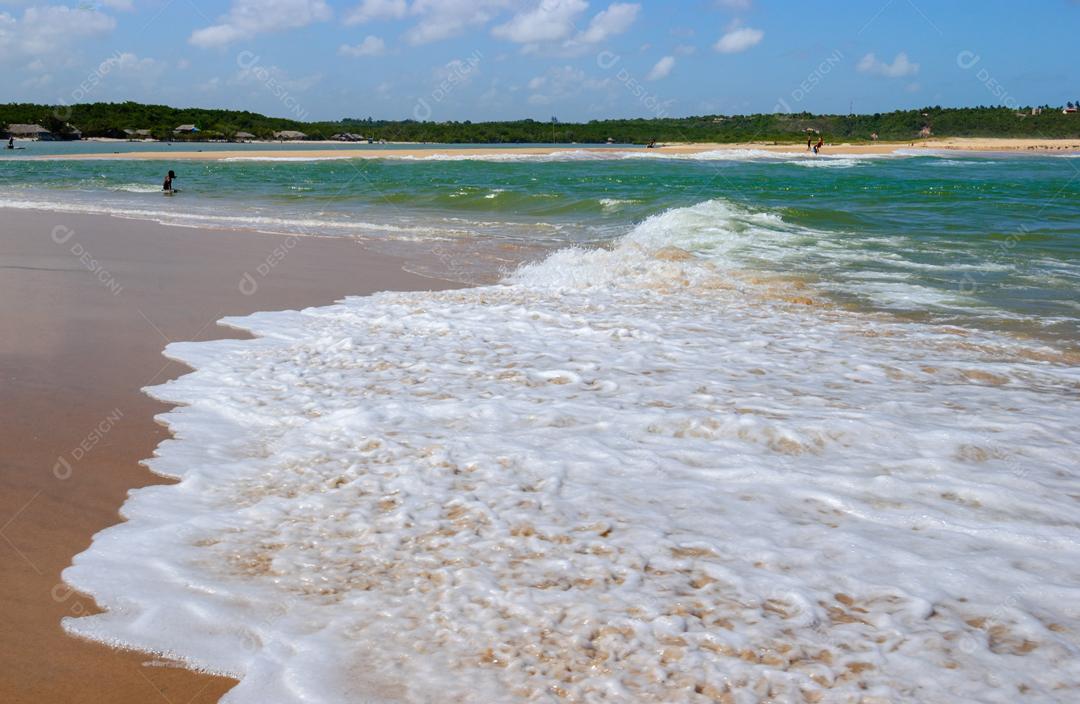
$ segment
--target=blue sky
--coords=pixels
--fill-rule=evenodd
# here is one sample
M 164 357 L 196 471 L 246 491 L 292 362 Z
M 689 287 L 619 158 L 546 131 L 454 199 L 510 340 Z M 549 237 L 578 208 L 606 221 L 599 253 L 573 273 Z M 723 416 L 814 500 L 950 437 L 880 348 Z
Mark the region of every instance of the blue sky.
M 811 3 L 782 0 L 686 0 L 682 2 L 582 0 L 85 0 L 64 5 L 30 0 L 0 0 L 0 69 L 4 76 L 0 100 L 58 103 L 130 100 L 185 106 L 236 108 L 300 119 L 366 118 L 464 120 L 535 118 L 569 120 L 787 111 L 872 112 L 929 105 L 1054 104 L 1080 99 L 1080 0 L 982 1 L 878 0 Z

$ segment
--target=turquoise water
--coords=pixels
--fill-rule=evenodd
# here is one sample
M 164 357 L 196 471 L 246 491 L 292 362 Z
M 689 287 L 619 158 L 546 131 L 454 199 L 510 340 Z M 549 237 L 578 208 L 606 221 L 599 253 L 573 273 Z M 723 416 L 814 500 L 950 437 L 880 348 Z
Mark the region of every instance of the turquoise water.
M 172 431 L 146 466 L 178 481 L 133 491 L 122 511 L 128 520 L 101 533 L 62 575 L 65 583 L 93 597 L 106 613 L 62 621 L 77 636 L 154 653 L 241 681 L 228 697 L 234 702 L 449 701 L 701 701 L 722 686 L 737 700 L 926 702 L 1073 702 L 1080 687 L 1076 566 L 1080 562 L 1078 285 L 1080 277 L 1080 161 L 1071 158 L 931 155 L 860 158 L 728 151 L 681 159 L 642 150 L 538 157 L 511 151 L 452 160 L 0 161 L 0 201 L 10 207 L 97 212 L 171 223 L 342 237 L 402 255 L 409 270 L 484 285 L 450 290 L 376 293 L 306 310 L 267 311 L 221 321 L 254 338 L 170 343 L 164 353 L 194 371 L 145 391 L 177 408 L 158 418 Z M 236 276 L 239 288 L 270 275 L 291 247 L 269 238 L 262 264 Z M 178 171 L 179 196 L 162 197 L 159 183 L 169 167 Z
M 106 141 L 95 140 L 60 142 L 20 140 L 16 145 L 22 147 L 13 154 L 5 151 L 0 157 L 29 158 L 39 156 L 70 154 L 99 154 L 105 156 L 117 153 L 142 152 L 210 152 L 254 150 L 263 151 L 349 151 L 362 153 L 366 151 L 409 150 L 424 146 L 423 144 L 403 143 L 369 144 L 365 142 L 348 143 L 323 141 L 313 142 L 269 142 L 247 143 L 210 142 Z M 551 147 L 550 143 L 537 144 L 522 143 L 499 146 L 508 150 L 535 147 Z M 491 149 L 491 144 L 454 144 L 454 149 Z M 602 145 L 632 147 L 632 145 Z
M 594 158 L 579 152 L 553 159 L 512 153 L 493 159 L 379 159 L 220 161 L 34 161 L 22 154 L 0 161 L 0 196 L 7 205 L 123 213 L 169 222 L 356 237 L 382 249 L 417 242 L 438 256 L 423 272 L 476 282 L 494 280 L 519 263 L 569 245 L 605 246 L 647 217 L 715 199 L 766 219 L 733 219 L 693 243 L 693 249 L 721 257 L 734 267 L 802 277 L 842 303 L 950 323 L 1009 330 L 1072 346 L 1080 337 L 1080 159 L 1067 156 L 942 155 L 813 158 L 804 154 L 714 153 L 698 158 L 670 158 L 629 149 L 621 158 Z M 163 200 L 157 189 L 167 169 L 177 170 L 181 197 Z M 87 145 L 39 145 L 51 151 L 82 151 Z M 124 151 L 144 149 L 146 145 L 121 143 L 108 148 Z

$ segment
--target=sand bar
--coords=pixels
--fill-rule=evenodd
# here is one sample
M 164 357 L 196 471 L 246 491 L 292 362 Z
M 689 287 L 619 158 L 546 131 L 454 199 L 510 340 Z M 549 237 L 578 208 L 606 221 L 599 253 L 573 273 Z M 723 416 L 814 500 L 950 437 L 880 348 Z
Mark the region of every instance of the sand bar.
M 0 663 L 0 701 L 131 704 L 215 702 L 234 683 L 176 668 L 144 653 L 121 652 L 70 637 L 60 627 L 61 618 L 94 610 L 93 600 L 71 592 L 58 576 L 75 554 L 85 549 L 94 533 L 118 521 L 117 511 L 130 488 L 162 482 L 138 464 L 167 434 L 152 418 L 168 407 L 141 394 L 140 388 L 183 374 L 187 368 L 160 355 L 169 340 L 198 340 L 241 335 L 214 322 L 225 315 L 327 304 L 343 296 L 387 289 L 413 290 L 443 287 L 440 282 L 403 273 L 400 260 L 366 251 L 351 240 L 181 228 L 101 216 L 0 210 L 4 225 L 0 241 L 0 377 L 0 553 L 5 564 L 0 585 Z M 264 277 L 257 268 L 277 250 L 286 254 Z M 252 273 L 256 286 L 239 290 L 243 272 Z
M 37 159 L 60 160 L 122 159 L 145 160 L 180 160 L 275 159 L 305 158 L 310 159 L 391 159 L 507 155 L 549 155 L 561 153 L 582 152 L 593 154 L 617 154 L 644 147 L 596 147 L 563 145 L 550 147 L 496 148 L 465 148 L 450 146 L 424 146 L 407 149 L 332 149 L 262 150 L 258 149 L 207 151 L 192 149 L 181 151 L 158 151 L 88 154 L 69 154 L 32 157 Z M 1080 139 L 947 138 L 906 142 L 844 143 L 827 145 L 824 153 L 835 155 L 863 155 L 890 154 L 902 149 L 946 150 L 978 152 L 1059 152 L 1080 151 Z M 805 151 L 805 144 L 749 143 L 710 144 L 704 143 L 663 145 L 658 153 L 693 154 L 720 150 L 754 150 L 784 153 Z

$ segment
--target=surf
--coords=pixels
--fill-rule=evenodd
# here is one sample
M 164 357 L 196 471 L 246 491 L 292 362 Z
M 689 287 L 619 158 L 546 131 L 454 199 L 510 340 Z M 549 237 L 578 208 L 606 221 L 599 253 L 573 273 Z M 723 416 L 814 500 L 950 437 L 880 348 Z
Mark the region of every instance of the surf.
M 743 269 L 733 254 L 746 232 L 794 230 L 775 215 L 712 200 L 645 219 L 609 248 L 566 248 L 492 286 L 437 293 L 386 293 L 306 310 L 225 319 L 256 339 L 170 344 L 165 353 L 196 371 L 147 392 L 180 407 L 159 417 L 174 432 L 147 465 L 179 483 L 135 490 L 123 510 L 127 522 L 104 531 L 62 576 L 71 585 L 94 596 L 106 613 L 63 622 L 75 635 L 160 653 L 240 679 L 228 701 L 331 702 L 362 698 L 493 702 L 558 693 L 571 699 L 689 701 L 695 692 L 758 688 L 777 698 L 874 696 L 920 700 L 944 689 L 993 702 L 1021 685 L 1037 697 L 1080 684 L 1071 632 L 1080 627 L 1067 568 L 1080 558 L 1068 483 L 1078 458 L 1076 362 L 1054 350 L 998 334 L 914 322 L 838 307 L 794 277 Z M 1022 671 L 1002 666 L 1015 657 L 1030 663 Z

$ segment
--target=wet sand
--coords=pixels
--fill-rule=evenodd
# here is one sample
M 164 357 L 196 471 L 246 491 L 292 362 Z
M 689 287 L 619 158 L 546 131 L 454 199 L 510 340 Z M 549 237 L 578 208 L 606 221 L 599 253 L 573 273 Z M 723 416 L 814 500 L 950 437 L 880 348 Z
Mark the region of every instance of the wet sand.
M 0 701 L 7 703 L 66 702 L 124 704 L 216 702 L 234 682 L 191 672 L 144 653 L 123 652 L 67 636 L 59 620 L 96 609 L 92 600 L 70 591 L 59 577 L 74 555 L 87 547 L 94 533 L 119 521 L 118 510 L 129 489 L 163 481 L 138 465 L 167 434 L 152 418 L 168 407 L 143 395 L 139 389 L 185 373 L 187 368 L 160 355 L 167 341 L 239 337 L 242 333 L 214 325 L 220 317 L 257 311 L 327 304 L 343 296 L 389 289 L 409 290 L 445 287 L 443 283 L 402 272 L 400 259 L 368 252 L 351 240 L 190 229 L 100 216 L 0 210 L 0 447 L 0 557 L 4 564 L 0 587 Z M 278 252 L 282 261 L 261 274 L 258 267 Z
M 278 151 L 254 149 L 213 151 L 185 150 L 90 154 L 72 154 L 32 157 L 37 159 L 80 160 L 100 159 L 169 160 L 204 160 L 288 158 L 340 159 L 357 158 L 373 159 L 484 156 L 512 154 L 519 155 L 548 155 L 566 152 L 609 153 L 623 153 L 635 147 L 606 147 L 563 145 L 548 147 L 525 147 L 461 148 L 450 145 L 429 145 L 406 149 L 380 149 L 358 148 L 354 150 L 301 148 Z M 947 150 L 981 152 L 1061 152 L 1080 151 L 1080 139 L 951 138 L 918 140 L 913 142 L 827 143 L 823 153 L 832 155 L 889 154 L 901 149 Z M 746 143 L 723 143 L 664 144 L 659 149 L 659 153 L 691 154 L 720 150 L 758 150 L 782 153 L 805 152 L 805 143 L 750 142 Z

